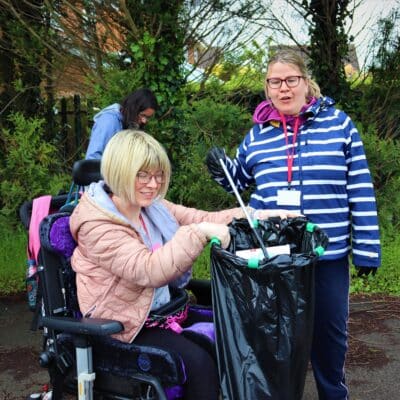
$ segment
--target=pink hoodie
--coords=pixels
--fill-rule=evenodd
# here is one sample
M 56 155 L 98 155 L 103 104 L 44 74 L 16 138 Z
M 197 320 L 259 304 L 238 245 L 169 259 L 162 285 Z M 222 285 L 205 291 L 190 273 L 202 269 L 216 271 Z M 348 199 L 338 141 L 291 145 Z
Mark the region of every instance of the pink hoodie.
M 256 108 L 253 115 L 253 122 L 257 124 L 261 124 L 272 121 L 281 121 L 281 117 L 278 110 L 274 106 L 270 100 L 262 101 Z M 302 107 L 300 111 L 300 115 L 305 111 L 313 104 L 316 102 L 316 98 L 313 97 L 310 102 L 306 104 Z M 286 116 L 286 122 L 290 125 L 294 122 L 295 116 Z M 301 118 L 300 124 L 304 123 L 304 118 Z

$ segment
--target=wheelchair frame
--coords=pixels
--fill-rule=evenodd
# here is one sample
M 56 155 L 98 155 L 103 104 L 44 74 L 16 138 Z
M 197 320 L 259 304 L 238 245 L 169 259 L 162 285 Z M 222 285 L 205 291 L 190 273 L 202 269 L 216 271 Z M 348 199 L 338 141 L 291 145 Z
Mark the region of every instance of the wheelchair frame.
M 46 247 L 41 240 L 38 269 L 40 287 L 42 294 L 41 312 L 39 316 L 38 327 L 42 328 L 44 333 L 44 350 L 40 355 L 39 365 L 48 368 L 53 389 L 52 396 L 53 400 L 61 399 L 64 391 L 64 380 L 67 373 L 74 364 L 71 354 L 63 349 L 59 342 L 59 335 L 71 335 L 76 359 L 76 377 L 78 400 L 92 400 L 97 393 L 95 384 L 96 374 L 93 364 L 93 339 L 100 340 L 107 340 L 110 335 L 123 331 L 123 325 L 119 321 L 93 318 L 75 318 L 69 314 L 68 303 L 68 292 L 63 277 L 64 260 L 50 248 Z M 135 385 L 140 397 L 125 397 L 125 395 L 109 393 L 98 393 L 101 398 L 110 398 L 118 400 L 133 399 L 152 399 L 167 400 L 167 396 L 159 378 L 143 370 L 132 374 L 128 379 L 129 383 Z M 100 160 L 82 160 L 75 163 L 73 169 L 73 179 L 77 187 L 83 188 L 92 182 L 101 179 L 99 168 Z M 211 292 L 209 281 L 192 281 L 187 288 L 193 291 L 199 300 L 210 300 Z M 157 356 L 167 358 L 169 367 L 175 366 L 174 375 L 181 379 L 185 371 L 179 371 L 178 365 L 183 369 L 183 362 L 178 354 L 167 352 L 161 349 L 157 349 Z M 41 231 L 46 230 L 45 225 L 49 223 L 49 219 L 63 213 L 57 213 L 44 218 L 40 226 Z M 145 346 L 131 345 L 144 355 L 150 349 Z M 24 212 L 30 214 L 29 206 L 25 205 L 28 209 Z

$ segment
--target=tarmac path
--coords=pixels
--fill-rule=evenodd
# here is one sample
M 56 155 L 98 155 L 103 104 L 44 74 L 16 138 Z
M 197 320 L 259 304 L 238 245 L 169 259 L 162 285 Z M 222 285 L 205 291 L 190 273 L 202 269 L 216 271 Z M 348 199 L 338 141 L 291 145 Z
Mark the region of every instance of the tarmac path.
M 346 375 L 352 400 L 400 400 L 400 297 L 376 296 L 352 296 L 350 301 L 349 342 L 349 350 L 346 369 Z M 32 314 L 27 308 L 25 300 L 21 295 L 12 297 L 0 299 L 0 400 L 26 400 L 30 393 L 41 391 L 43 385 L 48 383 L 48 376 L 46 371 L 38 365 L 38 356 L 41 346 L 41 332 L 30 332 L 30 325 Z M 307 377 L 303 400 L 318 400 L 311 369 Z

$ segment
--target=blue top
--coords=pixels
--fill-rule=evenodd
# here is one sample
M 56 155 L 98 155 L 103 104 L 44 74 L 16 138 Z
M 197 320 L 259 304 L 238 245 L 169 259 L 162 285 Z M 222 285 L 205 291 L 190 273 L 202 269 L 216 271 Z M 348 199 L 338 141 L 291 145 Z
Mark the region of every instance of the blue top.
M 302 113 L 303 122 L 299 128 L 296 142 L 293 147 L 293 126 L 287 125 L 288 143 L 287 147 L 282 126 L 278 121 L 272 121 L 262 124 L 255 124 L 247 134 L 237 150 L 236 156 L 233 160 L 227 159 L 226 164 L 238 189 L 243 190 L 255 183 L 255 188 L 250 200 L 250 206 L 259 209 L 290 209 L 303 214 L 325 231 L 329 237 L 329 246 L 321 259 L 333 260 L 346 256 L 352 248 L 353 263 L 357 266 L 379 267 L 381 254 L 376 203 L 372 181 L 360 135 L 351 119 L 342 111 L 335 108 L 333 99 L 324 96 Z M 278 206 L 277 201 L 278 190 L 288 188 L 287 152 L 294 148 L 293 173 L 291 188 L 301 191 L 300 206 Z M 232 191 L 226 178 L 217 180 L 226 190 Z
M 94 124 L 91 131 L 91 134 L 89 143 L 85 158 L 88 159 L 99 159 L 101 158 L 106 145 L 112 136 L 123 129 L 122 120 L 122 115 L 120 111 L 121 106 L 117 102 L 105 108 L 94 116 Z

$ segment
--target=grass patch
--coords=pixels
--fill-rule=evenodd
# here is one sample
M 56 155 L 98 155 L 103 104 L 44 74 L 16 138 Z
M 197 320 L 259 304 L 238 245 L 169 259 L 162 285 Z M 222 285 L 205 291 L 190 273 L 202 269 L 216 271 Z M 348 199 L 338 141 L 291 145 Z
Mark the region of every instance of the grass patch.
M 1 223 L 0 230 L 0 296 L 18 293 L 25 290 L 26 255 L 27 235 L 26 231 L 21 227 L 13 228 Z
M 27 234 L 25 230 L 21 227 L 13 228 L 1 223 L 0 228 L 0 297 L 25 291 L 26 252 Z M 380 293 L 394 295 L 400 295 L 400 269 L 398 265 L 400 258 L 400 236 L 394 240 L 383 244 L 382 251 L 382 265 L 375 276 L 370 276 L 361 278 L 357 278 L 355 269 L 352 266 L 351 273 L 351 282 L 350 293 Z M 210 279 L 210 246 L 207 246 L 196 261 L 193 267 L 193 277 L 201 279 Z
M 210 245 L 207 245 L 206 247 L 200 255 L 195 262 L 193 266 L 193 277 L 197 279 L 210 279 Z
M 351 282 L 350 293 L 378 293 L 394 295 L 400 295 L 400 270 L 399 266 L 400 254 L 400 236 L 399 236 L 389 242 L 384 242 L 382 246 L 382 266 L 377 271 L 376 275 L 360 278 L 356 277 L 356 272 L 353 267 L 351 271 Z

